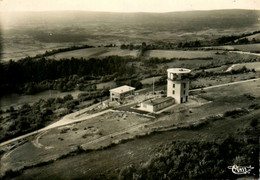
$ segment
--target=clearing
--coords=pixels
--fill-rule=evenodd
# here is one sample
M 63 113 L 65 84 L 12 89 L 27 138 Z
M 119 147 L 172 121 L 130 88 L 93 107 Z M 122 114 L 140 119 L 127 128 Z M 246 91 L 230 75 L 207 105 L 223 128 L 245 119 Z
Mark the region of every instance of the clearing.
M 169 59 L 174 58 L 192 59 L 197 58 L 197 59 L 204 58 L 210 58 L 217 52 L 213 51 L 191 51 L 173 50 L 150 50 L 145 52 L 145 56 L 148 58 L 152 58 L 154 57 L 161 58 L 165 58 Z
M 63 52 L 50 56 L 49 57 L 49 58 L 53 58 L 59 60 L 59 59 L 68 58 L 70 59 L 71 57 L 78 58 L 84 58 L 86 59 L 99 57 L 114 56 L 128 56 L 137 57 L 138 51 L 139 50 L 123 50 L 119 48 L 115 47 L 99 47 L 95 48 L 90 48 L 75 50 L 71 51 Z
M 158 116 L 142 114 L 137 114 L 126 110 L 124 111 L 112 110 L 99 116 L 88 119 L 88 120 L 56 128 L 47 131 L 38 135 L 31 140 L 23 143 L 19 146 L 12 148 L 3 155 L 1 161 L 1 174 L 10 169 L 17 170 L 22 169 L 26 166 L 34 166 L 42 162 L 47 162 L 58 158 L 71 152 L 80 147 L 86 150 L 93 150 L 102 149 L 113 144 L 119 144 L 124 140 L 134 139 L 138 136 L 144 136 L 157 131 L 165 131 L 177 129 L 200 123 L 206 120 L 208 116 L 223 115 L 224 112 L 240 108 L 248 108 L 251 104 L 260 102 L 260 80 L 237 84 L 209 89 L 202 92 L 198 91 L 193 93 L 190 99 L 189 103 L 181 104 L 170 109 L 166 112 Z M 234 129 L 233 125 L 223 127 L 223 123 L 216 121 L 217 127 L 213 126 L 214 129 L 222 126 L 221 130 L 214 132 L 215 134 L 209 135 L 207 129 L 205 133 L 199 133 L 199 131 L 189 131 L 186 136 L 183 130 L 176 130 L 178 133 L 171 132 L 167 132 L 173 139 L 206 138 L 211 138 L 223 137 L 222 131 L 228 131 L 229 129 L 237 130 L 237 128 L 243 127 L 243 123 L 236 125 Z M 80 166 L 72 171 L 83 170 L 90 157 L 87 153 L 77 156 L 63 159 L 46 166 L 47 169 L 55 164 L 64 162 L 68 159 L 76 158 L 79 162 L 76 164 Z M 166 136 L 161 141 L 154 141 L 152 145 L 157 145 L 169 140 Z M 94 170 L 104 166 L 101 160 L 99 158 L 99 165 L 96 164 Z M 121 159 L 123 164 L 126 157 L 123 152 Z M 60 172 L 59 168 L 65 166 L 61 163 L 58 169 L 54 168 L 56 172 Z M 138 147 L 138 143 L 134 146 L 137 150 L 144 147 Z M 104 151 L 95 151 L 90 154 L 100 153 Z M 141 153 L 137 157 L 144 156 L 146 153 Z M 33 172 L 33 170 L 38 168 L 34 168 L 25 171 Z M 82 156 L 85 156 L 89 158 L 77 159 Z M 231 124 L 236 123 L 232 118 Z M 154 147 L 148 144 L 149 148 Z M 142 160 L 146 159 L 146 157 L 139 159 Z M 254 98 L 254 102 L 249 96 Z M 153 150 L 151 148 L 147 154 Z M 89 165 L 90 169 L 93 165 Z M 110 167 L 105 168 L 110 170 Z M 84 164 L 83 166 L 78 164 Z
M 254 117 L 260 117 L 260 110 L 251 110 L 247 114 L 234 118 L 230 117 L 208 122 L 210 123 L 197 129 L 179 129 L 158 133 L 129 141 L 100 151 L 94 151 L 64 158 L 44 166 L 30 168 L 24 171 L 17 179 L 25 179 L 29 177 L 36 177 L 40 179 L 45 179 L 50 177 L 55 178 L 92 178 L 101 173 L 110 174 L 115 176 L 117 173 L 117 169 L 132 163 L 139 163 L 144 162 L 153 157 L 156 152 L 156 148 L 170 142 L 179 140 L 194 141 L 208 141 L 224 139 L 230 134 L 233 134 L 250 125 L 250 120 Z M 211 99 L 212 103 L 208 103 L 198 107 L 188 107 L 184 104 L 177 109 L 170 110 L 171 114 L 160 117 L 157 119 L 165 119 L 158 124 L 164 125 L 164 122 L 169 121 L 184 125 L 188 121 L 201 118 L 204 116 L 222 114 L 227 111 L 239 108 L 248 108 L 251 103 L 260 103 L 260 81 L 254 81 L 246 83 L 238 84 L 205 90 L 204 94 L 198 91 L 196 95 L 207 99 Z M 63 147 L 58 147 L 61 149 L 67 148 L 66 141 L 70 142 L 70 136 L 79 137 L 73 140 L 79 141 L 83 141 L 81 136 L 84 135 L 84 131 L 94 134 L 98 132 L 97 125 L 87 128 L 81 124 L 74 124 L 66 133 L 63 129 L 64 134 L 61 133 L 63 127 L 52 131 L 56 131 L 56 136 L 49 131 L 38 139 L 41 144 L 48 147 L 41 153 L 35 158 L 42 158 L 49 151 L 56 149 L 55 144 L 53 144 L 53 148 L 47 146 L 50 146 L 46 138 L 51 138 L 53 142 L 65 143 Z M 15 156 L 6 163 L 6 159 L 0 162 L 9 164 L 14 166 L 12 167 L 22 166 L 24 162 L 19 159 L 15 159 L 15 157 L 20 158 L 22 154 L 16 156 L 15 153 L 26 153 L 24 151 L 29 149 L 34 152 L 27 157 L 31 161 L 35 161 L 33 154 L 38 151 L 31 143 L 25 143 L 8 156 Z M 104 120 L 110 116 L 119 120 L 118 124 L 125 120 L 119 118 L 117 112 L 99 117 L 99 120 Z M 60 136 L 64 136 L 64 140 L 58 139 Z M 254 100 L 249 99 L 249 95 L 254 97 Z M 120 112 L 124 116 L 125 112 Z

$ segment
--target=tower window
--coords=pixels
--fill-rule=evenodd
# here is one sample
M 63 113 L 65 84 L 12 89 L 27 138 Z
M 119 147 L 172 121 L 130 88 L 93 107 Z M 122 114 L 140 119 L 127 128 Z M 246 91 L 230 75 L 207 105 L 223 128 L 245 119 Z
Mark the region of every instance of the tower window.
M 173 84 L 173 88 L 175 88 L 175 84 Z
M 184 82 L 183 87 L 186 88 L 186 83 L 185 84 Z
M 183 93 L 185 96 L 186 91 L 184 89 Z
M 175 90 L 174 91 L 173 89 L 172 94 L 175 94 Z

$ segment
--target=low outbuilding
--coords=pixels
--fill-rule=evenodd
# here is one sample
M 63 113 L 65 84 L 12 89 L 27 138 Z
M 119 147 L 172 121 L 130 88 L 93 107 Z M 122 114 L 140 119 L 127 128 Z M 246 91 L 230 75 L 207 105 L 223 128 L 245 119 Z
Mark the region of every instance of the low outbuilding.
M 132 95 L 134 95 L 135 88 L 133 87 L 129 87 L 131 86 L 123 85 L 125 86 L 118 87 L 110 90 L 110 100 L 113 101 L 121 102 L 125 97 Z
M 163 97 L 161 98 L 160 98 L 152 100 L 147 100 L 142 102 L 141 105 L 140 109 L 145 111 L 152 112 L 156 112 L 170 106 L 170 105 L 174 104 L 174 98 L 170 97 Z

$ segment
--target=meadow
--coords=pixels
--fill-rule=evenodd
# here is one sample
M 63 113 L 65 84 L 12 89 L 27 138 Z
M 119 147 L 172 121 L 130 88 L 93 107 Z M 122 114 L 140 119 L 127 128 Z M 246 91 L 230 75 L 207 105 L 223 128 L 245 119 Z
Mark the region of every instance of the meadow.
M 232 47 L 234 47 L 236 49 L 241 50 L 239 51 L 254 52 L 255 51 L 260 52 L 260 43 L 256 44 L 252 44 L 240 45 L 232 45 Z
M 147 58 L 151 58 L 156 57 L 161 58 L 165 58 L 169 59 L 173 58 L 180 59 L 191 59 L 210 58 L 214 55 L 215 51 L 191 51 L 173 50 L 149 50 L 151 51 L 147 51 L 145 55 Z
M 137 57 L 138 51 L 139 50 L 123 50 L 119 48 L 115 47 L 111 48 L 107 47 L 99 47 L 95 48 L 91 48 L 76 50 L 59 53 L 51 56 L 48 56 L 48 58 L 53 59 L 57 59 L 57 60 L 61 59 L 74 57 L 75 58 L 85 58 L 85 59 L 102 57 L 113 56 L 122 56 L 122 57 L 126 56 Z

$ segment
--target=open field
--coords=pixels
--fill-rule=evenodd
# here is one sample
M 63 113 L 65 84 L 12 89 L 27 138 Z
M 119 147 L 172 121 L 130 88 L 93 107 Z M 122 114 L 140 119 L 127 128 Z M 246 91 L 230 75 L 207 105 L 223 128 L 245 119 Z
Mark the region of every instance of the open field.
M 126 56 L 137 57 L 138 53 L 138 50 L 126 50 L 118 48 L 109 48 L 108 52 L 101 54 L 100 57 L 111 56 L 124 56 L 122 57 Z
M 212 49 L 227 50 L 238 50 L 246 52 L 259 51 L 260 51 L 260 43 L 256 43 L 258 44 L 252 44 L 236 45 L 230 45 L 220 46 L 204 47 L 204 49 Z
M 234 48 L 239 50 L 248 52 L 255 51 L 260 51 L 260 43 L 256 44 L 252 44 L 240 45 L 233 45 Z
M 203 58 L 209 58 L 213 56 L 215 52 L 213 51 L 190 51 L 172 50 L 150 50 L 146 52 L 145 55 L 147 58 L 151 58 L 155 57 L 162 58 L 168 58 L 166 59 L 177 58 L 191 59 L 196 58 L 198 59 Z
M 153 84 L 153 82 L 157 82 L 161 77 L 162 76 L 155 76 L 157 77 L 152 77 L 141 80 L 141 83 L 144 84 Z
M 107 89 L 107 88 L 111 89 L 116 87 L 116 83 L 114 81 L 110 81 L 108 82 L 100 83 L 96 85 L 97 87 L 97 89 Z
M 253 63 L 248 63 L 234 64 L 229 68 L 226 70 L 228 71 L 240 69 L 245 66 L 246 68 L 250 69 L 254 69 L 256 71 L 260 71 L 260 62 L 251 62 Z
M 250 41 L 253 41 L 251 40 L 255 39 L 255 41 L 260 41 L 260 33 L 259 33 L 252 35 L 244 37 L 245 38 L 239 38 L 242 39 L 246 38 Z M 236 39 L 235 43 L 237 41 Z
M 196 79 L 196 81 L 191 81 L 191 82 L 190 86 L 193 88 L 200 87 L 208 87 L 214 85 L 218 85 L 232 82 L 241 81 L 249 79 L 259 78 L 260 76 L 260 74 L 254 73 L 247 73 L 245 74 L 228 75 L 222 76 L 216 76 L 212 77 L 200 78 Z
M 11 158 L 14 162 L 8 165 L 19 167 L 17 163 L 22 161 L 29 165 L 37 163 L 40 161 L 44 162 L 54 158 L 60 157 L 60 155 L 65 154 L 77 148 L 77 146 L 93 141 L 101 138 L 99 137 L 107 137 L 106 141 L 110 144 L 113 139 L 113 134 L 123 131 L 132 127 L 149 121 L 151 119 L 146 117 L 134 114 L 128 113 L 116 113 L 111 112 L 76 124 L 67 125 L 62 127 L 49 130 L 42 133 L 36 136 L 32 143 L 27 143 L 19 147 L 14 151 L 7 156 L 4 156 L 3 160 Z M 1 169 L 7 166 L 4 162 L 4 164 Z M 31 160 L 28 161 L 29 156 Z M 33 157 L 39 157 L 34 159 Z M 30 150 L 30 153 L 27 151 Z
M 183 67 L 194 70 L 195 69 L 201 69 L 202 66 L 205 71 L 218 72 L 223 72 L 227 70 L 233 64 L 243 64 L 243 62 L 250 62 L 254 61 L 259 62 L 260 60 L 260 56 L 255 55 L 250 53 L 246 54 L 229 52 L 216 54 L 211 51 L 201 51 L 207 53 L 212 53 L 212 56 L 211 54 L 212 59 L 206 59 L 208 60 L 197 58 L 193 59 L 179 60 L 169 60 L 162 63 L 161 63 L 156 64 L 157 66 L 156 70 L 160 69 L 165 72 L 166 71 L 165 66 L 170 67 L 168 68 L 179 67 Z M 213 67 L 213 68 L 210 67 L 214 66 Z
M 198 130 L 179 130 L 171 131 L 155 134 L 124 143 L 105 150 L 85 153 L 59 160 L 51 164 L 44 166 L 26 170 L 22 175 L 14 179 L 21 179 L 36 176 L 40 179 L 45 179 L 50 177 L 57 178 L 79 178 L 94 179 L 99 174 L 112 175 L 113 179 L 117 178 L 117 170 L 124 166 L 131 164 L 135 164 L 144 163 L 156 154 L 157 148 L 161 147 L 170 142 L 179 140 L 182 141 L 206 141 L 208 140 L 225 138 L 229 134 L 235 134 L 239 129 L 243 129 L 249 125 L 248 119 L 253 116 L 260 118 L 259 112 L 254 113 L 239 119 L 235 119 L 231 118 L 214 122 L 205 127 Z
M 55 98 L 59 97 L 63 97 L 70 94 L 75 98 L 81 93 L 84 91 L 63 92 L 62 92 L 55 90 L 50 90 L 48 91 L 44 91 L 40 93 L 32 95 L 24 95 L 14 94 L 3 96 L 0 99 L 0 108 L 2 109 L 6 109 L 11 106 L 17 106 L 29 103 L 33 103 L 38 101 L 41 99 Z
M 220 140 L 227 137 L 228 135 L 237 133 L 242 129 L 248 127 L 250 123 L 249 119 L 256 117 L 260 117 L 260 110 L 254 110 L 243 116 L 234 118 L 228 117 L 210 122 L 209 124 L 198 129 L 190 130 L 185 130 L 179 129 L 160 133 L 135 139 L 131 141 L 100 151 L 95 151 L 67 157 L 46 165 L 39 167 L 30 168 L 24 171 L 22 175 L 16 178 L 20 179 L 37 176 L 40 180 L 49 177 L 57 177 L 61 178 L 65 177 L 76 178 L 93 178 L 98 173 L 102 173 L 114 175 L 117 174 L 116 169 L 131 163 L 133 164 L 147 161 L 155 152 L 158 147 L 172 141 L 182 140 L 191 141 L 205 141 Z M 213 102 L 197 107 L 190 107 L 183 104 L 180 108 L 169 110 L 172 114 L 160 117 L 161 122 L 158 121 L 158 125 L 164 126 L 167 121 L 171 122 L 175 124 L 184 125 L 188 122 L 192 122 L 196 119 L 202 119 L 209 114 L 212 116 L 225 113 L 227 111 L 242 108 L 247 108 L 254 103 L 260 103 L 260 95 L 259 91 L 260 85 L 260 81 L 257 81 L 205 90 L 205 93 L 196 92 L 198 96 L 209 99 Z M 24 163 L 20 158 L 29 158 L 25 156 L 17 156 L 17 153 L 21 153 L 28 148 L 35 150 L 30 156 L 30 163 L 35 161 L 32 155 L 35 153 L 40 160 L 44 156 L 49 152 L 58 150 L 55 143 L 64 144 L 58 151 L 62 151 L 69 148 L 68 145 L 73 142 L 70 136 L 78 137 L 76 142 L 70 146 L 73 147 L 78 142 L 83 142 L 85 138 L 82 138 L 86 132 L 90 134 L 90 137 L 86 136 L 86 138 L 95 138 L 91 135 L 98 133 L 97 126 L 89 127 L 82 122 L 83 124 L 75 124 L 67 128 L 67 132 L 61 133 L 62 129 L 66 127 L 49 131 L 38 138 L 38 142 L 44 146 L 37 148 L 29 142 L 17 148 L 11 153 L 9 153 L 9 157 L 2 159 L 1 163 L 5 165 L 16 167 Z M 117 112 L 112 114 L 104 115 L 98 119 L 110 122 L 106 117 L 113 116 L 117 119 Z M 52 138 L 53 144 L 46 143 L 48 138 Z M 250 100 L 248 95 L 255 97 L 254 101 Z M 125 120 L 120 119 L 117 123 L 120 123 Z M 54 137 L 54 131 L 59 135 Z M 65 138 L 62 140 L 58 137 Z M 14 156 L 18 158 L 10 158 Z
M 61 12 L 40 12 L 24 13 L 20 12 L 14 13 L 5 13 L 1 14 L 3 39 L 3 60 L 7 60 L 12 59 L 16 60 L 28 56 L 33 56 L 37 54 L 43 53 L 47 50 L 86 44 L 94 46 L 113 44 L 121 45 L 125 43 L 140 44 L 143 42 L 151 43 L 162 42 L 173 42 L 197 40 L 207 40 L 229 35 L 251 32 L 259 29 L 259 23 L 257 19 L 259 16 L 259 11 L 238 10 L 221 10 L 217 11 L 207 11 L 164 13 L 108 13 L 63 11 Z M 235 17 L 235 21 L 231 19 L 227 17 Z M 244 21 L 245 15 L 248 20 Z
M 50 56 L 49 57 L 49 58 L 53 58 L 59 60 L 59 59 L 68 58 L 70 59 L 71 57 L 78 58 L 83 58 L 88 59 L 94 57 L 92 58 L 111 56 L 128 56 L 137 57 L 138 50 L 122 50 L 119 48 L 97 47 L 99 48 L 91 48 L 76 50 L 65 52 L 60 53 Z
M 91 57 L 95 57 L 106 52 L 107 52 L 107 48 L 87 48 L 85 49 L 75 50 L 66 52 L 62 52 L 51 56 L 49 56 L 49 58 L 53 58 L 58 60 L 59 59 L 67 58 L 70 59 L 71 57 L 78 58 L 85 58 L 87 59 Z

